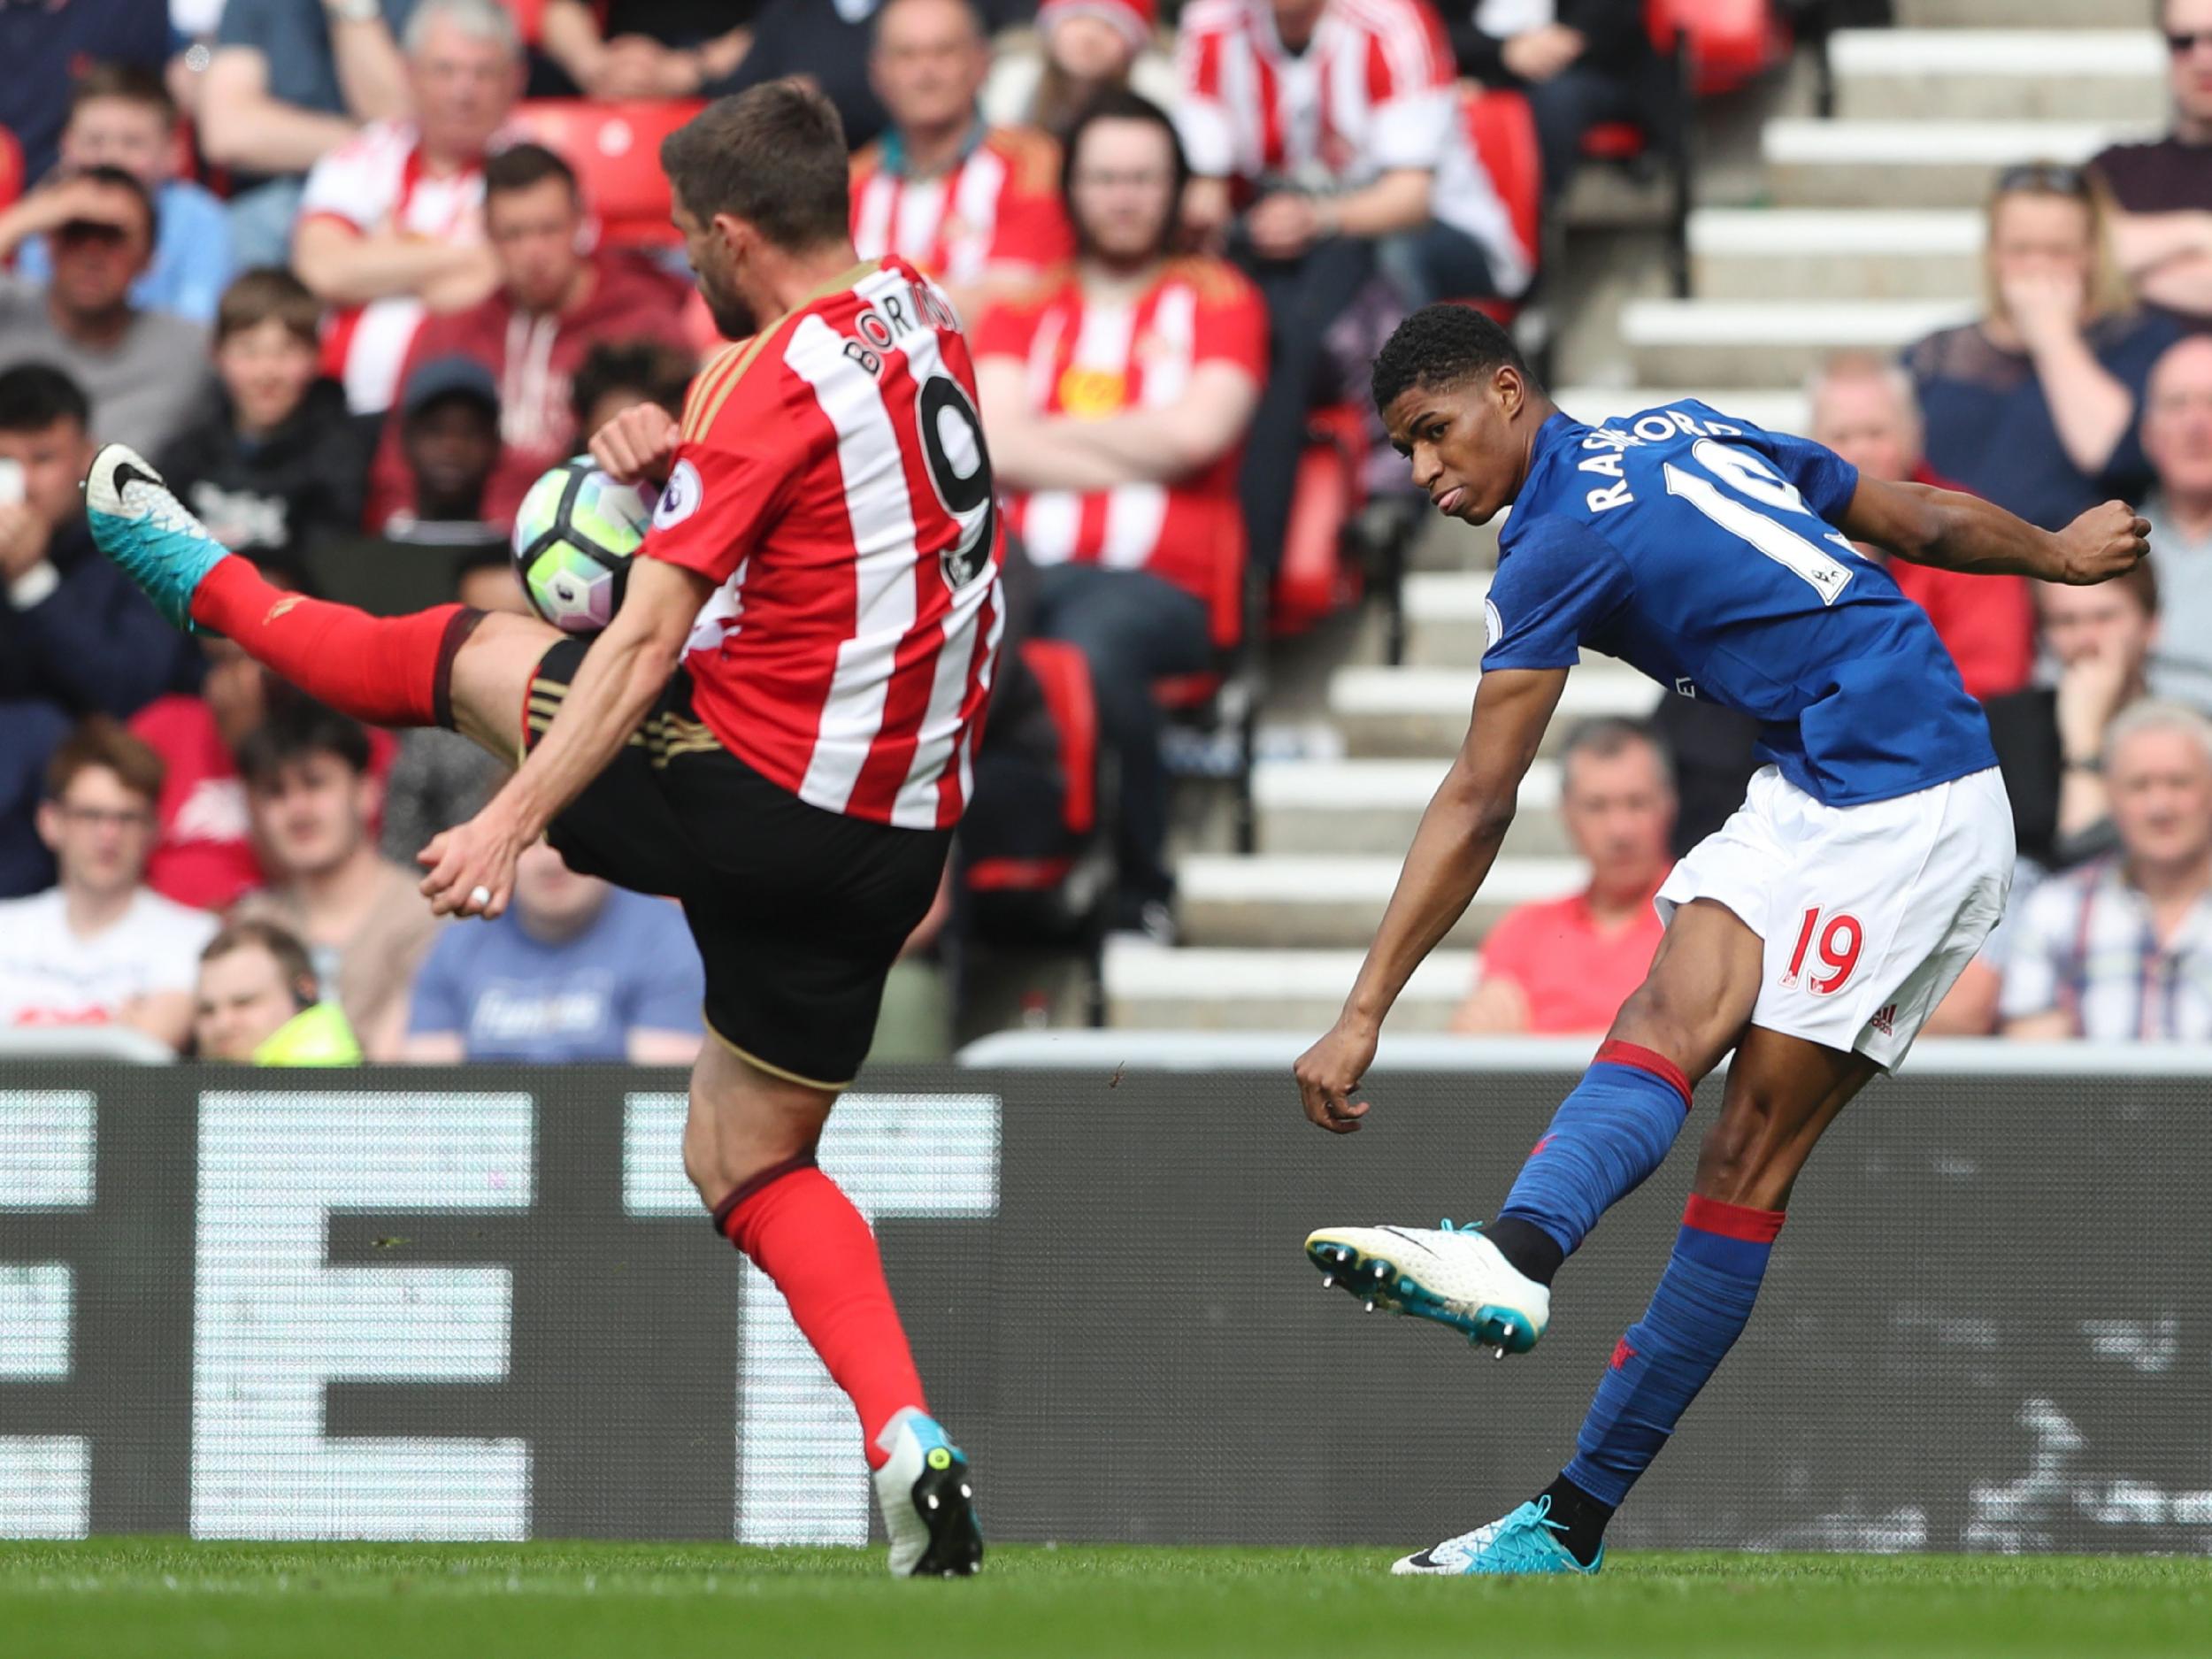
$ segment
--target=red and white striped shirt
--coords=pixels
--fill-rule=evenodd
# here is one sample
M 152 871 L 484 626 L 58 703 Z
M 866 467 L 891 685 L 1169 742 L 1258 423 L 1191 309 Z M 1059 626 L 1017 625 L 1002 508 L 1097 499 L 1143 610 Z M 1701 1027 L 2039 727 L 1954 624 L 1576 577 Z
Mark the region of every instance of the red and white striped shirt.
M 1256 288 L 1231 265 L 1210 257 L 1171 260 L 1144 293 L 1116 304 L 1090 301 L 1073 273 L 993 309 L 977 335 L 977 356 L 1018 358 L 1025 371 L 1028 408 L 1040 415 L 1083 419 L 1169 406 L 1182 397 L 1199 363 L 1225 361 L 1260 381 L 1266 371 L 1267 311 Z M 1240 451 L 1234 448 L 1199 472 L 1171 482 L 1133 482 L 1091 492 L 1049 489 L 1008 495 L 1008 511 L 1033 560 L 1041 565 L 1076 562 L 1148 571 L 1213 604 L 1227 558 L 1237 560 L 1244 535 L 1236 488 Z
M 968 348 L 944 295 L 903 260 L 856 266 L 837 287 L 713 360 L 694 381 L 671 476 L 641 551 L 721 582 L 695 622 L 686 656 L 699 716 L 725 746 L 763 775 L 820 809 L 907 828 L 948 827 L 959 819 L 971 786 L 972 755 L 1004 620 L 998 579 L 1002 541 Z
M 1194 173 L 1233 180 L 1248 191 L 1286 188 L 1325 196 L 1359 189 L 1388 171 L 1419 168 L 1433 173 L 1432 215 L 1471 236 L 1483 250 L 1502 295 L 1517 295 L 1531 276 L 1530 253 L 1515 234 L 1508 211 L 1478 158 L 1459 110 L 1451 53 L 1441 23 L 1427 0 L 1329 0 L 1305 49 L 1294 53 L 1281 43 L 1270 0 L 1190 0 L 1178 27 L 1178 58 L 1183 93 L 1174 114 Z
M 1059 193 L 1060 148 L 1050 137 L 1030 128 L 988 128 L 951 171 L 926 180 L 906 177 L 895 134 L 870 144 L 853 157 L 850 178 L 852 234 L 864 259 L 896 255 L 942 281 L 965 285 L 995 268 L 1042 272 L 1072 257 L 1075 243 Z
M 470 244 L 482 240 L 483 177 L 479 166 L 433 176 L 423 166 L 419 133 L 411 122 L 373 122 L 315 164 L 304 181 L 300 221 L 322 218 L 342 225 L 356 234 L 395 234 L 416 241 Z M 399 370 L 426 309 L 413 295 L 396 295 L 336 311 L 325 339 L 325 368 L 344 386 L 349 408 L 356 413 L 380 413 L 397 400 Z

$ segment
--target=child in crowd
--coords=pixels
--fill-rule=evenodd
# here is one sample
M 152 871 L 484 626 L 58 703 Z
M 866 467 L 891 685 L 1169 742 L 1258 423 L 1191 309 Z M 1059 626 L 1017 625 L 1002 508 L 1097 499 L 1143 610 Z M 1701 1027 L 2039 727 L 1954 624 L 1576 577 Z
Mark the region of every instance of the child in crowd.
M 215 317 L 213 354 L 223 396 L 210 417 L 180 436 L 157 461 L 171 487 L 227 548 L 250 554 L 308 548 L 319 538 L 358 533 L 369 456 L 366 434 L 347 412 L 342 389 L 319 371 L 320 304 L 289 271 L 266 266 L 246 272 L 225 290 Z

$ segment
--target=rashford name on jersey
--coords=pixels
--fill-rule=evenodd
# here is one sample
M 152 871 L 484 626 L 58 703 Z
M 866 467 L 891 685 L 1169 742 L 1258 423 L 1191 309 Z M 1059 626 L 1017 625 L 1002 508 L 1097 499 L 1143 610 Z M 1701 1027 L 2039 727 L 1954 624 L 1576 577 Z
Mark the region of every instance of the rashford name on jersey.
M 1527 476 L 1500 538 L 1500 563 L 1491 588 L 1483 668 L 1571 668 L 1585 646 L 1623 659 L 1670 689 L 1717 701 L 1760 720 L 1759 755 L 1817 802 L 1838 807 L 1898 797 L 1995 765 L 1985 720 L 1925 613 L 1836 527 L 1858 485 L 1857 469 L 1820 444 L 1765 430 L 1694 400 L 1679 400 L 1599 427 L 1555 413 L 1538 430 Z

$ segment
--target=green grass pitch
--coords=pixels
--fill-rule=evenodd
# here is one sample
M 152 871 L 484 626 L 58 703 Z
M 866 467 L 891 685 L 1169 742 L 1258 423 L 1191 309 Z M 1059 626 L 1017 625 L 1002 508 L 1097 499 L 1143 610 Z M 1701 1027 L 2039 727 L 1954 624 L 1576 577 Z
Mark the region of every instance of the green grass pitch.
M 882 1576 L 879 1551 L 552 1543 L 516 1546 L 245 1545 L 96 1539 L 83 1543 L 0 1543 L 0 1654 L 28 1659 L 655 1659 L 663 1655 L 870 1655 L 1147 1659 L 1252 1655 L 1273 1659 L 1578 1655 L 1812 1659 L 1814 1655 L 2212 1655 L 2212 1561 L 2180 1558 L 1897 1557 L 1648 1553 L 1617 1556 L 1597 1581 L 1391 1580 L 1388 1551 L 1002 1546 L 976 1581 L 897 1584 Z

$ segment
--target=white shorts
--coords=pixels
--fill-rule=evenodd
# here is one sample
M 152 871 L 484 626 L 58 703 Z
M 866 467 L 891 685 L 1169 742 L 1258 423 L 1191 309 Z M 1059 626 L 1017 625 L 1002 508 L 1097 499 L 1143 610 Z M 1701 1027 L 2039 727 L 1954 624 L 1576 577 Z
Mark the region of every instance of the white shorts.
M 1656 895 L 1663 921 L 1692 899 L 1710 899 L 1730 909 L 1764 941 L 1764 973 L 1750 1023 L 1840 1050 L 1863 1052 L 1888 1071 L 1899 1065 L 1915 1036 L 2001 917 L 2010 884 L 2015 852 L 2011 809 L 1994 767 L 1905 796 L 1856 806 L 1832 807 L 1819 803 L 1769 764 L 1753 776 L 1744 805 L 1677 864 Z

